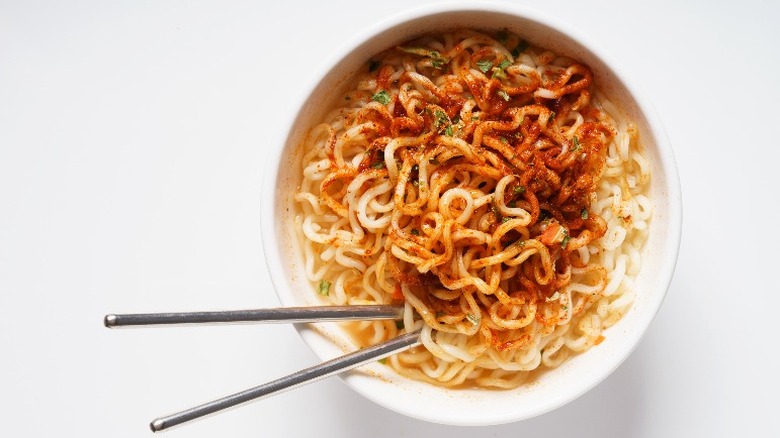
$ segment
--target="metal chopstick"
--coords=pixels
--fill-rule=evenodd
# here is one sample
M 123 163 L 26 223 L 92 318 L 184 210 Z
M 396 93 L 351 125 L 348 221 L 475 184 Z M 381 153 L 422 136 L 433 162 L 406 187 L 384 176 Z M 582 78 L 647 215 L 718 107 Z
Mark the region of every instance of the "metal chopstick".
M 316 322 L 348 320 L 402 319 L 403 306 L 383 305 L 351 305 L 349 306 L 321 306 L 239 310 L 198 312 L 183 312 L 132 314 L 110 314 L 105 316 L 104 321 L 105 326 L 110 328 L 132 326 L 217 323 L 285 323 Z
M 153 420 L 150 424 L 152 432 L 158 432 L 206 416 L 211 415 L 228 408 L 252 401 L 261 399 L 311 383 L 354 368 L 366 363 L 383 358 L 421 344 L 420 331 L 415 331 L 372 346 L 297 372 L 270 382 L 202 405 L 177 413 Z

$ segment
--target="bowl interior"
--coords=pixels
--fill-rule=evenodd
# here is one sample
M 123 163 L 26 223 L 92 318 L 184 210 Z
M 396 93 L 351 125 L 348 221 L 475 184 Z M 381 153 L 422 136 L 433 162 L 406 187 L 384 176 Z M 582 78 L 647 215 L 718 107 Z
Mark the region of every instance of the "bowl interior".
M 379 404 L 412 417 L 445 424 L 468 425 L 498 424 L 525 419 L 540 414 L 569 402 L 595 385 L 615 369 L 631 352 L 657 312 L 669 285 L 676 260 L 680 228 L 680 192 L 673 156 L 660 124 L 646 100 L 624 75 L 583 37 L 551 18 L 528 9 L 510 5 L 442 6 L 417 9 L 387 20 L 357 37 L 352 44 L 335 53 L 330 63 L 305 91 L 298 112 L 290 117 L 291 124 L 279 142 L 282 146 L 271 160 L 266 173 L 266 185 L 275 189 L 263 202 L 263 242 L 271 277 L 280 300 L 285 307 L 322 304 L 303 273 L 302 256 L 295 235 L 293 194 L 299 183 L 301 145 L 307 133 L 336 102 L 340 94 L 332 91 L 342 89 L 372 55 L 426 33 L 446 31 L 461 27 L 492 30 L 508 29 L 533 44 L 579 60 L 593 68 L 599 89 L 619 107 L 625 117 L 636 122 L 640 130 L 640 138 L 652 166 L 650 196 L 654 203 L 650 235 L 644 249 L 642 270 L 637 280 L 637 298 L 632 309 L 614 326 L 606 331 L 604 342 L 583 354 L 571 358 L 560 367 L 544 374 L 535 382 L 513 390 L 448 390 L 400 377 L 383 365 L 373 364 L 344 375 L 344 380 L 355 390 Z M 356 348 L 337 324 L 298 325 L 301 336 L 319 357 L 329 359 Z

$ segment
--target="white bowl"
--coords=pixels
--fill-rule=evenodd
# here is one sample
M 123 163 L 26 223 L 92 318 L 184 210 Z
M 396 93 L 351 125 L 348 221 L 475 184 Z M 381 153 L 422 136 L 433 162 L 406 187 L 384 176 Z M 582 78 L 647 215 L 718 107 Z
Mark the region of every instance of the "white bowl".
M 423 34 L 462 27 L 500 30 L 505 28 L 516 33 L 531 43 L 584 62 L 594 71 L 598 87 L 631 119 L 639 125 L 641 139 L 651 164 L 652 180 L 649 195 L 654 203 L 650 234 L 644 249 L 643 267 L 636 283 L 637 297 L 632 309 L 614 326 L 606 331 L 606 338 L 600 345 L 570 359 L 557 369 L 546 373 L 533 383 L 513 390 L 450 390 L 399 376 L 386 366 L 374 364 L 343 375 L 344 381 L 356 391 L 382 406 L 418 419 L 453 425 L 491 425 L 523 420 L 562 406 L 592 388 L 618 367 L 633 350 L 657 313 L 671 281 L 677 257 L 681 228 L 681 195 L 675 161 L 661 122 L 647 99 L 630 77 L 580 32 L 552 17 L 519 5 L 469 2 L 440 4 L 410 10 L 371 27 L 339 50 L 302 91 L 297 112 L 289 115 L 289 125 L 281 130 L 277 147 L 272 151 L 266 174 L 262 215 L 262 235 L 267 264 L 277 294 L 283 306 L 313 305 L 319 303 L 313 288 L 303 273 L 301 252 L 294 231 L 293 193 L 300 181 L 299 170 L 299 147 L 308 130 L 319 122 L 338 96 L 330 91 L 340 88 L 374 54 Z M 314 326 L 298 325 L 298 330 L 304 340 L 321 359 L 330 359 L 356 348 L 347 335 L 334 323 Z

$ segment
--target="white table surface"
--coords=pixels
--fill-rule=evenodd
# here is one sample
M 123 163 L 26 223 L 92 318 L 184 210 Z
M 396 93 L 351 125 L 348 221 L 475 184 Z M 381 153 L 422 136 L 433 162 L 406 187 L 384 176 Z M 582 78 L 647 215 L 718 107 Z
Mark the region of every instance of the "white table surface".
M 354 32 L 418 2 L 412 0 L 300 2 L 245 2 L 189 1 L 80 2 L 0 1 L 0 435 L 9 437 L 150 436 L 148 420 L 266 381 L 317 362 L 291 326 L 282 325 L 109 331 L 101 326 L 104 313 L 278 306 L 264 263 L 259 224 L 264 160 L 274 132 L 287 114 L 290 92 Z M 441 426 L 403 417 L 365 400 L 335 378 L 171 431 L 169 437 L 260 436 L 344 437 L 436 436 L 545 437 L 775 436 L 778 349 L 778 188 L 780 73 L 780 3 L 767 1 L 694 2 L 662 1 L 638 3 L 547 0 L 528 3 L 577 25 L 639 78 L 662 116 L 678 160 L 684 199 L 684 232 L 676 275 L 661 311 L 634 354 L 597 388 L 558 410 L 524 422 L 476 429 Z

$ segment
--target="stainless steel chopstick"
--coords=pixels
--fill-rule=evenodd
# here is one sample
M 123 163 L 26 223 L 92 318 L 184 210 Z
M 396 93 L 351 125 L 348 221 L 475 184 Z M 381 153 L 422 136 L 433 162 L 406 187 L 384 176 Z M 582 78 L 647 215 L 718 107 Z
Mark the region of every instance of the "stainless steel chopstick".
M 317 322 L 347 320 L 361 320 L 402 319 L 403 306 L 381 305 L 351 305 L 349 306 L 319 306 L 219 311 L 197 312 L 183 312 L 132 314 L 110 314 L 105 316 L 104 321 L 105 326 L 111 328 L 133 326 L 218 323 L 284 323 Z
M 413 347 L 421 344 L 420 331 L 415 331 L 372 346 L 297 372 L 259 386 L 180 412 L 156 419 L 150 423 L 151 431 L 157 432 L 245 403 L 258 400 L 311 383 L 354 368 L 369 362 L 374 361 Z

